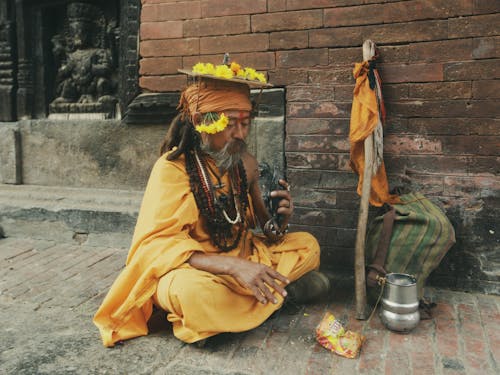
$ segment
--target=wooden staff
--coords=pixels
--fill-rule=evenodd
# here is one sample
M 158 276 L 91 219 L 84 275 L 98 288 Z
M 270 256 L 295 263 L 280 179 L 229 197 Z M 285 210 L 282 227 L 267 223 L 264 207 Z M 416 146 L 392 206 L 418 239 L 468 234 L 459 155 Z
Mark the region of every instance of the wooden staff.
M 365 244 L 367 224 L 371 186 L 372 172 L 374 160 L 374 149 L 373 132 L 364 140 L 364 169 L 362 189 L 355 248 L 355 284 L 356 306 L 356 319 L 365 320 L 368 315 L 366 291 L 365 260 Z M 375 44 L 370 40 L 366 40 L 363 44 L 363 61 L 369 61 L 375 54 Z

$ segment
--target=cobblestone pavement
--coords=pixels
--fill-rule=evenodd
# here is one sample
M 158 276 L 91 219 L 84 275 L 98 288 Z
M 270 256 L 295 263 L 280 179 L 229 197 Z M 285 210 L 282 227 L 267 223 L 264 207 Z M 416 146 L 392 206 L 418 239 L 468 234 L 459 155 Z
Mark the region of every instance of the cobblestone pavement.
M 0 336 L 0 373 L 7 374 L 323 374 L 497 374 L 500 357 L 500 297 L 431 289 L 431 297 L 438 303 L 432 320 L 421 321 L 415 331 L 405 335 L 390 332 L 382 326 L 377 315 L 369 322 L 354 320 L 352 287 L 336 287 L 329 302 L 303 307 L 293 313 L 281 311 L 255 330 L 239 334 L 225 334 L 217 336 L 202 349 L 182 343 L 173 337 L 168 323 L 158 314 L 151 319 L 151 335 L 128 341 L 123 345 L 108 350 L 102 346 L 96 329 L 91 322 L 92 316 L 110 285 L 123 265 L 127 249 L 66 244 L 32 239 L 8 238 L 0 240 Z M 326 310 L 346 321 L 348 329 L 363 333 L 367 338 L 358 359 L 348 359 L 335 355 L 317 344 L 314 337 L 314 329 Z

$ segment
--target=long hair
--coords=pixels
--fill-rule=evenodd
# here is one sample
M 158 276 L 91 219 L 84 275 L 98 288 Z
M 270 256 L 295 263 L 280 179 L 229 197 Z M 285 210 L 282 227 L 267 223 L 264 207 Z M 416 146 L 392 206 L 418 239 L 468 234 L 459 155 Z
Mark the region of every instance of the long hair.
M 181 113 L 175 116 L 171 123 L 168 131 L 160 148 L 160 155 L 162 155 L 169 151 L 174 150 L 167 155 L 167 160 L 176 160 L 181 155 L 196 149 L 199 149 L 201 142 L 201 138 L 198 132 L 194 128 L 194 127 L 185 115 Z

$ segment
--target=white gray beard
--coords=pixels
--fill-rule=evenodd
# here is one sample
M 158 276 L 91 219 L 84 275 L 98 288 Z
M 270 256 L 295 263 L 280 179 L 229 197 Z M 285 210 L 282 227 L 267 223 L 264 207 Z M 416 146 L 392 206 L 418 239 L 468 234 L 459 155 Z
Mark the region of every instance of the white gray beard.
M 201 150 L 212 158 L 213 158 L 217 166 L 221 171 L 225 171 L 236 165 L 241 160 L 242 156 L 247 149 L 247 145 L 244 141 L 236 139 L 229 142 L 222 149 L 217 151 L 212 149 L 210 143 L 204 144 L 201 145 Z

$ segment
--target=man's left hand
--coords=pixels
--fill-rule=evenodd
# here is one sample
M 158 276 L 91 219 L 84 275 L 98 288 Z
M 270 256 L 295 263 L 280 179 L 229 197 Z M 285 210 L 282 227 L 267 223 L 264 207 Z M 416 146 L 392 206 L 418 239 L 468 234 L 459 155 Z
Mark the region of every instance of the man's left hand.
M 271 197 L 274 198 L 278 197 L 282 198 L 278 204 L 277 214 L 281 215 L 283 217 L 280 221 L 282 228 L 286 227 L 291 216 L 294 208 L 293 203 L 291 196 L 290 189 L 290 185 L 286 180 L 280 179 L 279 181 L 280 185 L 284 187 L 284 190 L 276 190 L 271 192 Z

